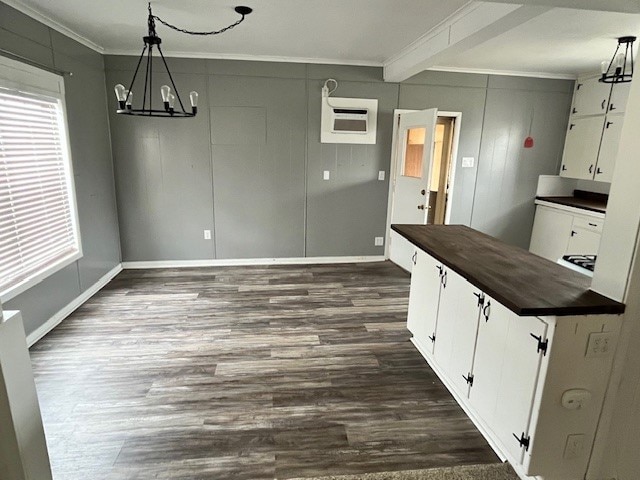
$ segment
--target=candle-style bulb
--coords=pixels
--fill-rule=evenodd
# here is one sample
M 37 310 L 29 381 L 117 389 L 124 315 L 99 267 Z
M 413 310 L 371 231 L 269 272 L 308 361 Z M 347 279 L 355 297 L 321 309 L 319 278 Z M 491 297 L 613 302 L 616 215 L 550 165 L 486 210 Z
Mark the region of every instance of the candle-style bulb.
M 168 111 L 169 109 L 169 97 L 171 90 L 169 86 L 165 85 L 163 85 L 160 90 L 161 90 L 161 95 L 165 110 Z
M 126 91 L 125 87 L 121 84 L 117 84 L 114 88 L 115 93 L 119 106 L 120 110 L 125 108 L 126 95 Z
M 126 100 L 125 105 L 126 103 L 126 108 L 130 110 L 132 107 L 132 102 L 133 92 L 131 91 L 127 91 L 125 92 L 126 96 Z
M 192 108 L 192 111 L 194 115 L 197 113 L 198 93 L 195 91 L 191 91 L 189 95 Z
M 609 67 L 609 63 L 608 61 L 604 61 L 602 62 L 601 63 L 601 73 L 604 75 L 606 75 L 608 71 Z
M 623 53 L 618 53 L 615 58 L 615 64 L 617 68 L 623 68 L 625 63 L 625 54 Z
M 167 100 L 168 106 L 168 110 L 172 113 L 174 112 L 175 100 L 176 96 L 171 93 L 169 93 L 167 99 L 168 97 L 168 102 Z

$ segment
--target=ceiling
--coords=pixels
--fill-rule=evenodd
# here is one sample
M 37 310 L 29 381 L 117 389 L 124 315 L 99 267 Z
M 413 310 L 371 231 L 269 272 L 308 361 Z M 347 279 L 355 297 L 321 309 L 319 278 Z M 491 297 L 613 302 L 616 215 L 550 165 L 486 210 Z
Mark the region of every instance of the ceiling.
M 494 5 L 489 2 L 457 0 L 322 0 L 313 2 L 300 0 L 152 0 L 153 13 L 175 25 L 192 30 L 214 30 L 235 22 L 239 17 L 232 9 L 240 3 L 255 8 L 243 24 L 221 35 L 201 37 L 185 35 L 158 24 L 157 30 L 163 41 L 163 52 L 169 56 L 246 59 L 384 66 L 401 52 L 409 52 L 431 35 L 479 5 Z M 580 73 L 597 70 L 601 61 L 612 54 L 618 36 L 640 34 L 640 13 L 620 13 L 640 10 L 640 0 L 493 0 L 502 4 L 519 3 L 543 9 L 529 20 L 518 23 L 496 31 L 495 35 L 463 50 L 452 48 L 437 57 L 436 69 L 497 72 L 568 78 Z M 2 0 L 3 1 L 106 54 L 139 54 L 146 31 L 147 0 Z M 557 6 L 590 8 L 594 10 L 562 8 Z M 605 10 L 617 9 L 618 13 Z

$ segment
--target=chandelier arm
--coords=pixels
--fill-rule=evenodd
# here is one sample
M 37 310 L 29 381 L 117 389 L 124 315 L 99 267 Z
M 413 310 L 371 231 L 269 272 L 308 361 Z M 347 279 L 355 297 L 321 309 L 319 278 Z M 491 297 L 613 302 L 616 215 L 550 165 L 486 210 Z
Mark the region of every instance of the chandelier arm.
M 186 113 L 185 109 L 177 88 L 172 77 L 171 73 L 169 69 L 166 61 L 161 49 L 160 45 L 158 43 L 158 50 L 167 72 L 175 93 L 183 112 Z
M 130 85 L 128 91 L 131 92 L 131 90 L 135 81 L 138 71 L 147 48 L 147 44 L 145 42 L 142 52 L 135 70 L 134 75 L 130 83 Z M 125 100 L 125 102 L 128 98 L 128 94 Z
M 241 18 L 239 20 L 232 24 L 219 30 L 211 31 L 192 31 L 175 26 L 165 21 L 159 17 L 154 15 L 151 17 L 157 20 L 164 25 L 176 31 L 187 34 L 192 35 L 200 36 L 215 35 L 223 33 L 235 27 L 241 23 L 245 20 L 245 14 L 241 14 Z
M 153 107 L 152 103 L 153 87 L 153 69 L 152 65 L 153 61 L 153 55 L 151 54 L 152 46 L 150 46 L 149 53 L 149 109 L 150 111 Z
M 146 103 L 147 88 L 148 84 L 149 70 L 149 60 L 152 51 L 153 45 L 149 45 L 149 48 L 147 52 L 147 61 L 145 69 L 144 91 L 143 94 L 143 109 L 145 109 Z M 151 109 L 151 104 L 150 107 Z

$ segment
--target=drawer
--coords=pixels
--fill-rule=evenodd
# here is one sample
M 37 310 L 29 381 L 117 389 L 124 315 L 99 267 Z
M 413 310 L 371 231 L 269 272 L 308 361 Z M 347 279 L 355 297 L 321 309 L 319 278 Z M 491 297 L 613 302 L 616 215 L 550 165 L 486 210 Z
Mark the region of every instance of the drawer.
M 593 218 L 587 217 L 578 216 L 574 216 L 573 225 L 573 229 L 578 228 L 595 232 L 601 233 L 603 228 L 604 219 Z

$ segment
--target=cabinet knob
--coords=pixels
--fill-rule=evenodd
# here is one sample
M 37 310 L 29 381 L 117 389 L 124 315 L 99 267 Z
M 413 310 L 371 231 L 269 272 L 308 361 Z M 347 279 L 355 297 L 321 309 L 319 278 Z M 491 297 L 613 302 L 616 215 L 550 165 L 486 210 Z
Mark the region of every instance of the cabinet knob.
M 484 307 L 482 311 L 483 314 L 485 318 L 485 320 L 487 323 L 490 317 L 491 309 L 491 303 L 489 300 L 486 305 Z
M 590 165 L 589 170 L 588 170 L 590 174 L 593 173 L 593 169 L 594 165 L 592 165 L 594 164 Z
M 572 109 L 572 113 L 575 114 L 577 113 L 577 111 L 575 107 Z
M 601 169 L 598 167 L 596 170 L 596 174 L 601 174 L 603 173 Z
M 570 124 L 569 126 L 569 130 L 572 130 L 576 125 L 574 124 Z
M 447 271 L 443 271 L 445 272 L 441 275 L 441 283 L 443 288 L 446 288 L 447 282 Z
M 572 237 L 578 234 L 577 233 L 577 232 L 572 230 L 571 233 L 571 237 Z
M 601 103 L 601 109 L 604 110 L 606 106 L 607 100 L 608 99 L 604 99 Z
M 562 171 L 566 171 L 567 169 L 566 165 L 564 164 L 563 164 L 561 169 Z
M 611 111 L 616 109 L 617 108 L 613 105 L 615 104 L 610 104 L 609 109 Z
M 605 125 L 605 129 L 606 128 L 608 129 L 613 123 L 614 122 L 608 121 L 607 121 Z

